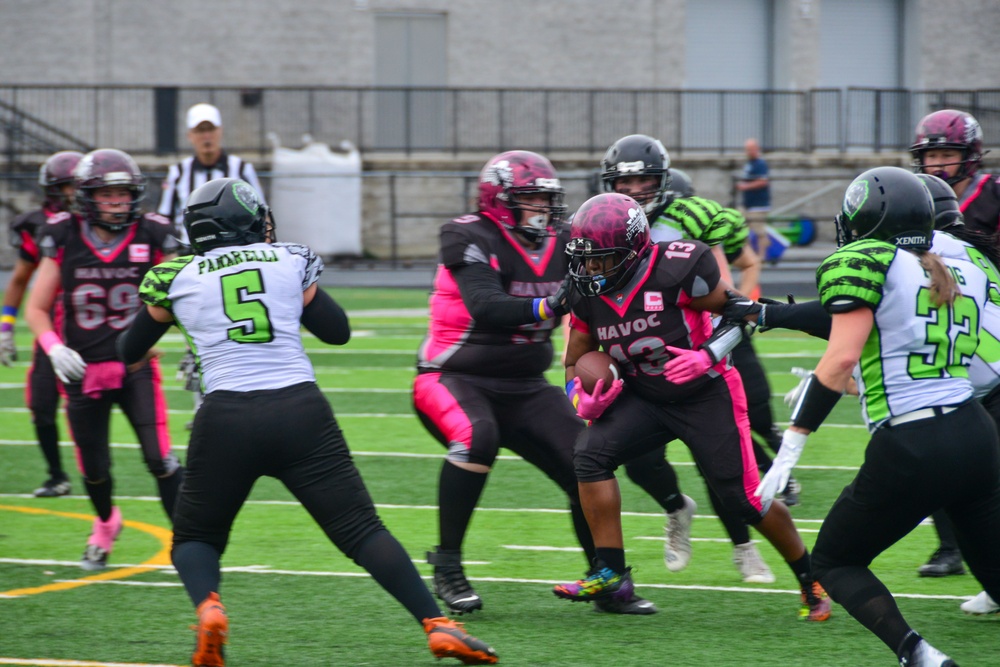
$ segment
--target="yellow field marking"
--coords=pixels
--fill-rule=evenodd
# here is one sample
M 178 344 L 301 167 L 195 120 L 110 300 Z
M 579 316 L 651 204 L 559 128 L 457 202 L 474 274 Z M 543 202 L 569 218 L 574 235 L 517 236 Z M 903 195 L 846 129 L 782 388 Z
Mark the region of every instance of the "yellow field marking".
M 162 549 L 151 558 L 136 566 L 109 570 L 70 581 L 64 581 L 37 587 L 0 591 L 0 597 L 16 597 L 68 590 L 87 585 L 94 582 L 123 579 L 136 575 L 156 570 L 155 566 L 170 565 L 170 550 L 172 535 L 170 530 L 147 523 L 125 520 L 124 525 L 151 535 L 160 541 Z M 10 511 L 28 514 L 55 516 L 90 521 L 96 517 L 80 513 L 64 512 L 38 508 L 0 505 L 0 511 Z M 110 663 L 77 663 L 81 665 L 105 665 Z M 33 663 L 12 663 L 15 664 L 44 664 L 37 662 Z M 4 664 L 4 659 L 0 659 L 0 664 Z M 57 663 L 61 664 L 78 664 L 76 663 Z

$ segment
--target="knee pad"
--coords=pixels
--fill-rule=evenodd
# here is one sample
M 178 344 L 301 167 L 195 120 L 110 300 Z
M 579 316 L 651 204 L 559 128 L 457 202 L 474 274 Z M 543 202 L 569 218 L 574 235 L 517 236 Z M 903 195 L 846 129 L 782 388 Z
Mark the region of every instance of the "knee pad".
M 593 430 L 589 429 L 582 434 L 575 447 L 573 456 L 574 468 L 577 479 L 582 482 L 593 482 L 602 481 L 613 478 L 618 464 L 614 460 L 607 452 L 607 448 L 603 447 L 604 441 L 603 437 L 595 434 Z

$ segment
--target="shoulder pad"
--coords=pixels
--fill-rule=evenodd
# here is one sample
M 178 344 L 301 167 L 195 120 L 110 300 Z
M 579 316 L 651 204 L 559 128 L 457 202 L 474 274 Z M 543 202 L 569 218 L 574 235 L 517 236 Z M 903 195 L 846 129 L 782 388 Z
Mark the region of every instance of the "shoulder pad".
M 145 219 L 159 224 L 168 226 L 172 225 L 171 221 L 166 217 L 158 213 L 154 212 L 144 213 L 143 218 Z
M 57 224 L 65 222 L 72 219 L 72 214 L 64 211 L 59 212 L 55 213 L 50 216 L 46 216 L 46 224 Z

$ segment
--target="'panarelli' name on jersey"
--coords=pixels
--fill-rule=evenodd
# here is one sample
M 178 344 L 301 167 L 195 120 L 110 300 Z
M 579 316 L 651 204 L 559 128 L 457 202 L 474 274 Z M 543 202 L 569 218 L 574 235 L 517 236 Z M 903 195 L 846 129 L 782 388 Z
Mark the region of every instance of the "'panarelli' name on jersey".
M 176 241 L 170 234 L 173 227 L 166 218 L 157 214 L 145 214 L 129 227 L 111 244 L 104 246 L 96 242 L 93 233 L 79 217 L 61 213 L 51 218 L 37 233 L 41 256 L 54 259 L 60 266 L 64 320 L 61 334 L 66 345 L 78 352 L 86 362 L 116 361 L 115 339 L 131 322 L 139 305 L 138 292 L 143 275 L 166 255 L 176 251 Z
M 663 365 L 671 358 L 665 346 L 695 349 L 712 335 L 711 313 L 686 308 L 693 299 L 708 295 L 720 282 L 719 267 L 708 246 L 698 241 L 674 241 L 656 244 L 637 269 L 635 276 L 622 290 L 595 297 L 573 296 L 571 326 L 595 338 L 603 349 L 614 357 L 622 367 L 626 385 L 648 401 L 659 403 L 681 400 L 690 395 L 691 390 L 720 375 L 728 366 L 728 359 L 718 364 L 704 376 L 682 385 L 673 384 L 664 377 Z
M 882 241 L 865 239 L 843 246 L 822 262 L 817 271 L 817 283 L 821 302 L 829 313 L 847 312 L 859 307 L 869 307 L 874 313 L 874 324 L 854 373 L 861 398 L 863 415 L 872 433 L 889 418 L 928 407 L 959 404 L 974 395 L 967 370 L 979 343 L 982 314 L 988 298 L 989 281 L 983 270 L 966 258 L 942 257 L 963 293 L 952 306 L 935 307 L 930 298 L 929 280 L 917 256 Z
M 527 250 L 503 227 L 483 214 L 475 213 L 454 219 L 442 226 L 440 258 L 430 298 L 430 319 L 428 333 L 418 352 L 418 370 L 425 372 L 452 371 L 485 376 L 512 378 L 538 376 L 550 367 L 553 356 L 550 334 L 559 321 L 555 319 L 508 328 L 488 327 L 476 322 L 467 309 L 452 273 L 456 268 L 475 263 L 487 264 L 496 272 L 506 294 L 533 299 L 556 294 L 569 268 L 565 249 L 569 234 L 567 228 L 557 236 L 544 238 L 537 249 Z
M 215 248 L 200 255 L 180 257 L 151 268 L 143 280 L 140 295 L 142 302 L 164 308 L 172 313 L 198 360 L 203 388 L 206 393 L 218 390 L 242 392 L 275 389 L 315 380 L 313 368 L 303 348 L 300 331 L 304 292 L 319 279 L 324 264 L 307 246 L 289 243 L 257 243 L 244 246 Z M 274 367 L 273 359 L 281 359 L 284 363 L 276 370 L 265 370 Z

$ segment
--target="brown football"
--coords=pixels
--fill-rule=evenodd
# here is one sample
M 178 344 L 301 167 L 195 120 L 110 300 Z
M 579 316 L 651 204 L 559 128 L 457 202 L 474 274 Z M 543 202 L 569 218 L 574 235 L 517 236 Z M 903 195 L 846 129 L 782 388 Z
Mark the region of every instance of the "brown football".
M 610 384 L 622 376 L 618 365 L 612 356 L 602 351 L 592 351 L 584 354 L 577 361 L 575 365 L 575 373 L 580 378 L 583 389 L 588 393 L 592 393 L 598 380 L 604 380 L 604 390 L 606 391 Z

